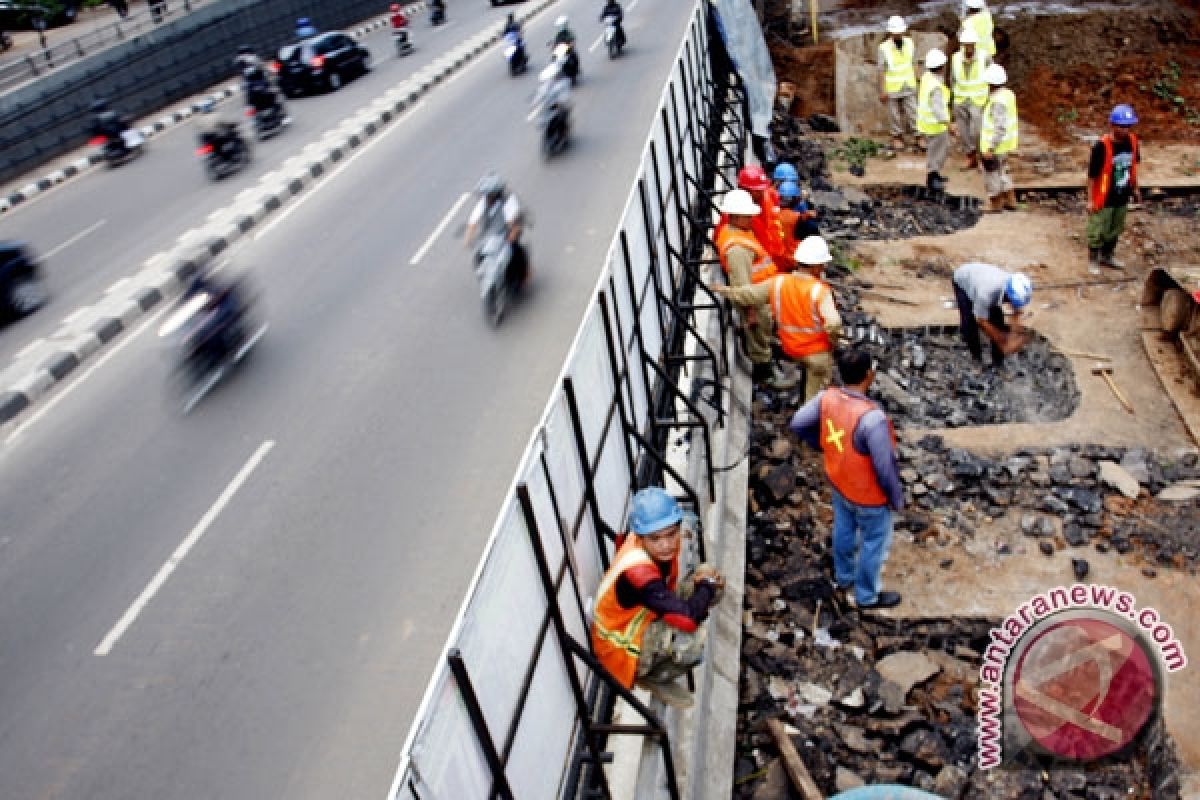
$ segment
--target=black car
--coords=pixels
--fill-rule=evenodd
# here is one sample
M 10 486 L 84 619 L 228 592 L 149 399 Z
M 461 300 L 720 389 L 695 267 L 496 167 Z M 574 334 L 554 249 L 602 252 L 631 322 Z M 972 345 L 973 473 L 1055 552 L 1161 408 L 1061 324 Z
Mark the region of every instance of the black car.
M 346 80 L 369 71 L 369 51 L 343 32 L 326 32 L 294 44 L 286 45 L 279 50 L 278 57 L 270 66 L 277 76 L 280 89 L 289 97 L 322 91 L 336 91 Z
M 23 2 L 19 0 L 0 0 L 0 30 L 38 29 L 40 27 L 53 27 L 74 22 L 77 17 L 80 3 L 76 0 L 41 0 L 41 2 Z
M 0 316 L 15 318 L 27 315 L 42 307 L 48 299 L 48 294 L 41 276 L 39 265 L 26 246 L 20 242 L 10 241 L 0 241 Z

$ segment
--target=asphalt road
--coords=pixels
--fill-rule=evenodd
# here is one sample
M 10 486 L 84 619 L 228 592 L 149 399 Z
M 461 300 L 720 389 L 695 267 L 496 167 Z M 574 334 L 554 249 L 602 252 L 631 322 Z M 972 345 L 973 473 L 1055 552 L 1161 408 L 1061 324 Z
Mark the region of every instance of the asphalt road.
M 600 31 L 592 5 L 567 1 L 526 27 L 531 46 L 548 40 L 554 14 L 571 12 L 582 44 L 585 81 L 576 96 L 576 139 L 562 159 L 543 163 L 526 113 L 535 78 L 508 79 L 498 49 L 452 79 L 235 254 L 233 268 L 252 268 L 272 328 L 245 365 L 185 419 L 172 412 L 163 390 L 169 355 L 155 336 L 158 314 L 35 409 L 0 448 L 0 796 L 18 798 L 377 798 L 385 795 L 413 715 L 522 451 L 553 386 L 623 207 L 663 84 L 688 18 L 678 4 L 636 2 L 627 13 L 630 50 L 615 63 L 588 48 Z M 534 275 L 529 292 L 495 332 L 484 322 L 465 250 L 449 233 L 468 213 L 460 198 L 489 166 L 504 172 L 536 215 L 530 238 Z M 186 203 L 171 216 L 147 203 L 143 235 L 163 220 L 202 215 L 210 199 L 196 169 Z M 167 177 L 150 169 L 157 152 L 143 161 L 145 190 Z M 78 229 L 95 221 L 75 205 Z M 456 207 L 440 237 L 429 237 Z
M 168 248 L 180 235 L 204 220 L 209 214 L 229 205 L 239 192 L 256 185 L 261 176 L 279 168 L 287 160 L 395 84 L 421 70 L 492 17 L 500 27 L 504 16 L 498 11 L 429 27 L 427 15 L 418 15 L 412 22 L 415 51 L 405 58 L 397 58 L 387 28 L 370 33 L 363 42 L 372 55 L 372 71 L 347 83 L 336 93 L 297 98 L 287 102 L 294 123 L 272 139 L 254 143 L 253 161 L 248 169 L 215 183 L 207 178 L 196 152 L 198 133 L 216 118 L 242 119 L 242 97 L 230 98 L 211 114 L 194 116 L 148 141 L 145 155 L 113 170 L 102 166 L 0 216 L 0 238 L 26 241 L 43 260 L 51 302 L 38 313 L 0 329 L 0 365 L 7 366 L 13 356 L 33 340 L 50 335 L 71 311 L 94 300 L 116 281 L 138 270 L 146 259 Z

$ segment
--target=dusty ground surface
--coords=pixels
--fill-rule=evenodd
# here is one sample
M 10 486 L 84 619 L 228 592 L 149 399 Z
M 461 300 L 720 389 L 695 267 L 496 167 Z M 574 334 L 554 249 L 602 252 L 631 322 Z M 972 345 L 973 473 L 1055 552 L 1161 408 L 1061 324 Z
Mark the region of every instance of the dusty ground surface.
M 765 719 L 781 715 L 792 727 L 791 738 L 822 790 L 831 794 L 858 781 L 906 783 L 955 798 L 1200 797 L 1200 674 L 1193 665 L 1168 677 L 1164 717 L 1175 757 L 1148 741 L 1107 765 L 1068 772 L 1017 770 L 996 782 L 974 768 L 973 731 L 980 631 L 1041 591 L 1078 580 L 1118 586 L 1168 619 L 1186 652 L 1200 655 L 1200 619 L 1190 612 L 1200 600 L 1195 574 L 1200 562 L 1200 501 L 1176 503 L 1153 499 L 1163 484 L 1144 485 L 1137 501 L 1122 497 L 1095 477 L 1056 476 L 1064 498 L 1081 500 L 1078 508 L 1060 509 L 1027 483 L 967 484 L 949 501 L 936 489 L 940 462 L 917 446 L 932 430 L 899 420 L 912 523 L 900 523 L 883 581 L 905 595 L 897 614 L 856 615 L 830 594 L 829 507 L 819 462 L 792 438 L 785 448 L 779 433 L 796 400 L 760 395 L 756 404 L 756 447 L 753 451 L 742 701 L 737 797 L 759 800 L 790 796 Z M 1126 413 L 1103 380 L 1091 374 L 1093 356 L 1070 356 L 1078 404 L 1069 416 L 1050 422 L 936 427 L 947 453 L 987 463 L 1143 454 L 1195 471 L 1194 444 L 1144 352 L 1139 305 L 1143 277 L 1155 266 L 1200 262 L 1200 200 L 1156 194 L 1131 215 L 1118 252 L 1128 269 L 1088 274 L 1082 193 L 1058 189 L 1080 185 L 1088 146 L 1082 135 L 1101 131 L 1104 108 L 1131 99 L 1147 122 L 1141 181 L 1147 187 L 1194 186 L 1200 167 L 1194 79 L 1171 80 L 1163 71 L 1173 62 L 1197 75 L 1196 3 L 1134 3 L 1053 28 L 1018 15 L 1002 20 L 1009 3 L 991 3 L 1015 41 L 1037 42 L 1040 67 L 1014 48 L 1005 56 L 1018 84 L 1033 80 L 1046 91 L 1029 108 L 1014 172 L 1023 199 L 1021 211 L 981 216 L 957 199 L 945 210 L 914 187 L 924 183 L 924 154 L 867 159 L 862 176 L 820 156 L 847 144 L 839 135 L 775 136 L 781 157 L 797 159 L 806 184 L 842 206 L 825 217 L 825 230 L 854 274 L 834 277 L 872 290 L 840 294 L 849 318 L 893 329 L 957 324 L 949 275 L 964 261 L 981 260 L 1029 273 L 1037 287 L 1028 324 L 1056 350 L 1105 355 L 1136 413 Z M 910 711 L 896 717 L 847 702 L 859 685 L 875 709 L 882 658 L 903 651 L 920 652 L 936 661 L 940 671 L 903 697 Z M 826 56 L 812 47 L 804 55 L 786 54 L 798 91 L 795 114 L 830 113 L 821 94 L 808 96 Z M 945 11 L 937 3 L 849 3 L 839 19 L 848 26 L 890 13 L 921 12 L 934 30 Z M 949 171 L 951 195 L 982 197 L 982 180 L 954 155 Z M 771 42 L 802 41 L 807 30 L 795 23 Z M 912 357 L 907 349 L 889 362 L 902 379 Z M 1027 529 L 1038 516 L 1052 520 L 1045 534 Z M 1106 75 L 1093 93 L 1083 75 Z M 1127 280 L 1053 289 L 1059 283 Z M 897 336 L 874 340 L 897 351 Z M 1177 773 L 1179 791 L 1163 779 Z M 1200 407 L 1196 392 L 1180 393 Z

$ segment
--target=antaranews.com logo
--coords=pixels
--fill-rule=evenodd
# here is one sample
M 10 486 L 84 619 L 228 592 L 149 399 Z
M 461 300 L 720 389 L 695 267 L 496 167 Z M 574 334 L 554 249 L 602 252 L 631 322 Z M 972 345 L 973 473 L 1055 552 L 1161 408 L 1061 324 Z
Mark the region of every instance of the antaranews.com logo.
M 980 671 L 981 683 L 978 708 L 978 739 L 980 767 L 991 769 L 1026 751 L 1079 762 L 1096 760 L 1120 750 L 1136 738 L 1161 709 L 1165 672 L 1176 672 L 1188 665 L 1185 652 L 1169 626 L 1154 608 L 1139 609 L 1133 594 L 1093 583 L 1053 588 L 1032 598 L 992 630 Z

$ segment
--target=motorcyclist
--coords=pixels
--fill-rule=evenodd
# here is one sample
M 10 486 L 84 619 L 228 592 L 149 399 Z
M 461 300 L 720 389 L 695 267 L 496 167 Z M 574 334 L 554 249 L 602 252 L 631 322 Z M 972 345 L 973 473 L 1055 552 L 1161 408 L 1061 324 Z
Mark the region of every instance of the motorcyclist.
M 540 81 L 538 89 L 533 100 L 533 107 L 539 119 L 539 124 L 544 130 L 556 113 L 568 114 L 571 107 L 571 83 L 565 69 L 567 55 L 565 46 L 561 45 L 556 48 L 554 61 L 541 71 L 539 77 Z
M 123 150 L 127 148 L 123 135 L 130 127 L 125 117 L 111 109 L 106 99 L 97 99 L 91 105 L 92 114 L 91 135 L 104 138 L 108 142 L 118 143 Z
M 223 282 L 208 274 L 201 272 L 193 278 L 180 301 L 182 306 L 198 297 L 204 297 L 203 305 L 195 312 L 187 339 L 187 350 L 185 357 L 195 360 L 201 370 L 206 371 L 216 367 L 237 347 L 241 336 L 240 325 L 244 310 L 242 294 L 236 282 Z
M 556 32 L 552 44 L 554 46 L 561 44 L 565 44 L 574 47 L 576 39 L 574 34 L 569 27 L 569 18 L 565 15 L 560 15 L 556 20 Z
M 617 45 L 623 48 L 626 42 L 623 26 L 623 11 L 618 0 L 607 0 L 602 10 L 600 17 L 600 21 L 607 24 L 608 19 L 612 19 L 616 29 Z
M 257 113 L 277 109 L 282 115 L 284 124 L 289 123 L 290 119 L 274 86 L 270 74 L 262 60 L 255 54 L 249 45 L 241 45 L 235 61 L 241 72 L 243 89 L 247 104 L 254 108 Z
M 393 38 L 398 50 L 401 55 L 412 49 L 409 41 L 408 20 L 400 4 L 394 2 L 389 8 L 389 21 Z
M 518 287 L 526 280 L 529 271 L 528 256 L 520 240 L 523 227 L 523 209 L 515 193 L 509 191 L 500 175 L 493 170 L 485 174 L 480 180 L 475 189 L 480 198 L 469 217 L 465 235 L 466 246 L 470 247 L 475 243 L 476 234 L 497 233 L 504 235 L 511 247 L 511 255 L 505 280 Z
M 306 17 L 300 17 L 296 23 L 296 35 L 298 39 L 306 39 L 317 35 L 319 31 L 312 23 L 310 18 Z

